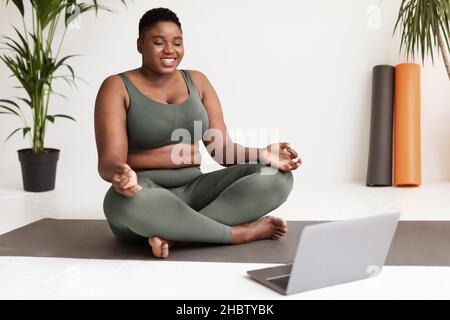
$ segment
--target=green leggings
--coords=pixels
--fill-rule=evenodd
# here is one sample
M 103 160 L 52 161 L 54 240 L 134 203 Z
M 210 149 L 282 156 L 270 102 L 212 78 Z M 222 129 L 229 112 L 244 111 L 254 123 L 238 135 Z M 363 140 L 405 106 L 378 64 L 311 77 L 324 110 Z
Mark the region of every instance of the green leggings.
M 293 176 L 291 171 L 284 172 L 259 162 L 238 164 L 208 173 L 202 173 L 198 167 L 137 171 L 138 183 L 142 186 L 142 190 L 134 196 L 129 198 L 117 193 L 112 186 L 106 193 L 103 204 L 104 212 L 113 233 L 119 241 L 130 242 L 147 241 L 148 237 L 157 236 L 167 240 L 194 242 L 221 243 L 231 243 L 231 226 L 249 222 L 258 219 L 278 207 L 285 202 L 293 187 Z M 190 181 L 187 183 L 182 182 L 186 177 Z

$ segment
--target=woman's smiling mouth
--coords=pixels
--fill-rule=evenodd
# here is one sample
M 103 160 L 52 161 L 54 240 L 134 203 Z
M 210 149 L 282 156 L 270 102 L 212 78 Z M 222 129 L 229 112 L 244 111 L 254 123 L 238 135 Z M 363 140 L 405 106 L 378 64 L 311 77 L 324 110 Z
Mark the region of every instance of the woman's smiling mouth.
M 161 58 L 160 61 L 161 59 L 161 64 L 165 67 L 173 67 L 175 64 L 176 58 Z

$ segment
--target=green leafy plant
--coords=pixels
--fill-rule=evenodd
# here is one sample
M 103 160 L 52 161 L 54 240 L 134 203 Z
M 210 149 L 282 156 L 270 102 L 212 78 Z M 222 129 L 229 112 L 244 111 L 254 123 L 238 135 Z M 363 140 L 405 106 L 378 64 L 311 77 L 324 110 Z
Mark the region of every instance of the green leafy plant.
M 28 134 L 30 138 L 32 153 L 44 153 L 44 143 L 47 121 L 54 123 L 56 118 L 60 117 L 76 121 L 73 117 L 63 114 L 48 114 L 50 99 L 53 94 L 64 96 L 54 91 L 53 87 L 54 81 L 64 81 L 70 86 L 76 86 L 75 79 L 79 79 L 67 61 L 77 55 L 71 55 L 59 57 L 60 50 L 70 23 L 81 14 L 92 11 L 97 15 L 99 10 L 111 11 L 110 9 L 101 5 L 95 0 L 89 2 L 73 0 L 28 0 L 31 9 L 32 23 L 32 28 L 28 29 L 25 20 L 25 13 L 26 7 L 23 0 L 2 0 L 3 4 L 7 6 L 12 2 L 21 14 L 23 31 L 13 26 L 17 39 L 4 35 L 3 49 L 10 54 L 1 54 L 0 57 L 15 78 L 20 82 L 20 86 L 14 88 L 23 88 L 28 96 L 24 97 L 15 97 L 11 99 L 0 99 L 0 114 L 15 115 L 22 119 L 24 126 L 16 129 L 8 136 L 5 142 L 21 129 L 24 137 Z M 64 19 L 64 31 L 59 41 L 57 52 L 54 52 L 55 37 L 60 18 Z M 32 126 L 28 125 L 21 107 L 24 103 L 31 112 L 32 116 Z M 125 5 L 125 0 L 119 0 Z M 67 73 L 60 73 L 64 69 Z
M 450 0 L 402 0 L 397 21 L 394 28 L 394 33 L 400 25 L 401 27 L 401 40 L 400 51 L 404 48 L 407 54 L 407 60 L 411 55 L 414 60 L 416 53 L 420 53 L 423 65 L 424 59 L 429 53 L 434 65 L 434 55 L 433 48 L 437 47 L 438 56 L 441 52 L 449 79 L 450 81 L 450 65 L 448 55 L 450 51 L 449 34 L 450 36 Z

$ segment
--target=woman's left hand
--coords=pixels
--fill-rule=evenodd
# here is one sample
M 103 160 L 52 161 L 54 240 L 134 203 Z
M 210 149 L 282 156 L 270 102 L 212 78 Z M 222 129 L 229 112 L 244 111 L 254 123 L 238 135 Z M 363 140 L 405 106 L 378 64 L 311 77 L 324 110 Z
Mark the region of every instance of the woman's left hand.
M 295 170 L 300 167 L 302 162 L 296 151 L 289 146 L 291 145 L 287 142 L 281 142 L 279 143 L 274 143 L 269 145 L 260 152 L 260 160 L 264 163 L 268 164 L 281 170 L 287 172 L 285 171 Z M 294 159 L 299 158 L 296 160 Z

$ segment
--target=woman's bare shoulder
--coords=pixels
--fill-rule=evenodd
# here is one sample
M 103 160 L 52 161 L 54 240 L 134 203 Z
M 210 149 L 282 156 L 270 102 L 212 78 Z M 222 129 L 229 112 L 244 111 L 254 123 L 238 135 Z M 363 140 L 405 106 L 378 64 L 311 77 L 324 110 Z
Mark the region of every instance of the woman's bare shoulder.
M 188 72 L 191 77 L 191 78 L 201 80 L 206 78 L 206 77 L 203 72 L 202 72 L 198 70 L 184 69 L 184 70 Z
M 109 76 L 104 79 L 101 85 L 101 89 L 105 89 L 109 90 L 114 89 L 116 90 L 123 86 L 123 82 L 118 74 L 114 74 Z
M 106 77 L 103 81 L 99 89 L 98 98 L 102 101 L 120 100 L 125 108 L 128 109 L 129 103 L 129 98 L 126 89 L 125 85 L 122 80 L 118 74 L 114 74 Z
M 130 75 L 134 77 L 136 76 L 136 71 L 139 69 L 129 69 L 131 70 L 127 70 L 119 72 L 115 74 L 110 75 L 103 80 L 103 84 L 114 86 L 119 86 L 124 87 L 123 81 L 119 75 L 121 74 L 125 74 L 126 76 L 130 76 Z

